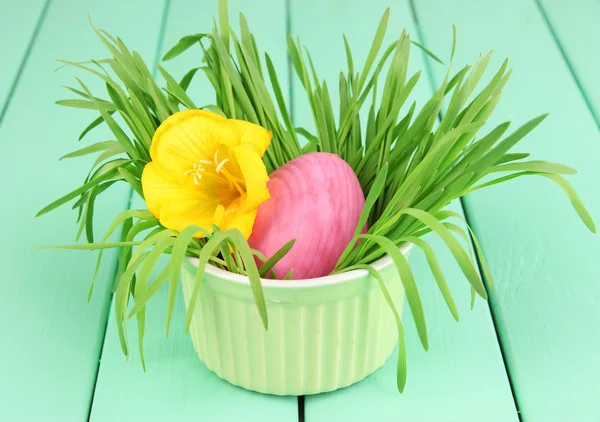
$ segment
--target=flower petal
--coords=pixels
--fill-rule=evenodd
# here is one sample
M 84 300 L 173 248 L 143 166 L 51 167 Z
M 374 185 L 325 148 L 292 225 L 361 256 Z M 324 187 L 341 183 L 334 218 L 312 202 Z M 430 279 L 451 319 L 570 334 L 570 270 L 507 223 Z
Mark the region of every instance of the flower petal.
M 242 197 L 243 201 L 242 208 L 247 209 L 256 208 L 261 204 L 270 198 L 269 192 L 266 185 L 269 180 L 265 165 L 256 149 L 252 146 L 248 144 L 244 144 L 236 147 L 231 150 L 235 156 L 245 181 L 247 194 Z
M 155 217 L 159 219 L 162 225 L 173 230 L 181 231 L 190 225 L 197 225 L 212 233 L 212 224 L 220 225 L 225 210 L 223 206 L 219 204 L 219 200 L 222 196 L 218 185 L 204 184 L 196 186 L 189 182 L 183 184 L 175 183 L 171 179 L 164 177 L 161 169 L 152 162 L 145 166 L 142 176 L 142 185 L 145 199 L 148 209 Z M 205 237 L 200 232 L 196 237 Z
M 160 221 L 162 225 L 179 232 L 192 225 L 198 226 L 211 233 L 212 229 L 214 210 L 212 214 L 208 213 L 203 209 L 190 208 L 184 212 L 174 210 L 168 206 L 166 206 L 161 209 Z M 198 232 L 194 237 L 201 238 L 205 237 L 202 232 Z
M 213 215 L 213 223 L 217 226 L 219 226 L 223 220 L 225 209 L 223 205 L 219 204 L 217 206 Z
M 261 158 L 271 143 L 272 137 L 272 133 L 263 127 L 246 121 L 241 120 L 231 119 L 230 122 L 236 127 L 239 132 L 239 145 L 245 144 L 249 144 L 253 146 L 259 154 Z
M 162 208 L 160 218 L 161 223 L 166 227 L 173 229 L 180 232 L 190 225 L 196 225 L 211 233 L 213 232 L 212 227 L 214 225 L 221 228 L 225 210 L 224 206 L 214 202 L 210 203 L 202 202 L 195 202 L 197 203 L 186 209 L 179 206 L 173 206 L 173 203 L 169 203 Z M 202 238 L 206 236 L 201 232 L 198 232 L 195 236 L 197 238 Z
M 201 191 L 183 188 L 182 185 L 175 182 L 170 178 L 166 177 L 164 174 L 154 162 L 150 162 L 144 168 L 142 175 L 142 186 L 146 203 L 149 211 L 156 217 L 160 219 L 162 207 L 171 203 L 176 204 L 183 209 L 190 208 L 200 200 L 201 196 Z
M 213 161 L 215 152 L 221 144 L 232 147 L 238 144 L 238 140 L 240 135 L 235 125 L 229 124 L 228 120 L 214 113 L 204 110 L 185 110 L 174 114 L 165 120 L 155 132 L 150 149 L 151 159 L 177 181 L 181 182 L 186 178 L 185 173 L 195 164 L 202 160 Z
M 234 228 L 238 229 L 247 240 L 250 237 L 256 216 L 257 212 L 257 208 L 245 210 L 241 205 L 243 199 L 239 198 L 230 205 L 226 210 L 222 221 L 219 227 L 223 230 Z

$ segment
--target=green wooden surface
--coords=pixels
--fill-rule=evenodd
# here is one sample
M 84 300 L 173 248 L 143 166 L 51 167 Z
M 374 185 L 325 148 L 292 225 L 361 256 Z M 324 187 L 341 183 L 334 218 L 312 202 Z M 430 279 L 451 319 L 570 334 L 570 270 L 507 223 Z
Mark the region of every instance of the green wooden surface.
M 600 42 L 600 26 L 598 22 L 600 15 L 600 2 L 593 0 L 579 0 L 568 2 L 557 0 L 539 0 L 539 4 L 564 54 L 567 58 L 573 73 L 596 119 L 596 123 L 600 125 L 600 80 L 598 76 L 600 72 L 600 56 L 597 52 L 597 46 Z
M 73 243 L 75 214 L 66 208 L 34 221 L 34 212 L 82 180 L 89 165 L 85 160 L 58 163 L 55 158 L 78 147 L 75 139 L 94 114 L 57 107 L 52 102 L 69 95 L 59 87 L 72 82 L 73 71 L 54 72 L 56 58 L 83 60 L 105 54 L 86 21 L 89 11 L 98 25 L 119 36 L 151 63 L 182 36 L 210 29 L 218 0 L 85 1 L 51 0 L 45 14 L 43 0 L 4 1 L 0 10 L 0 54 L 0 111 L 13 90 L 0 127 L 0 141 L 5 159 L 0 169 L 3 186 L 3 260 L 0 269 L 0 336 L 0 421 L 88 421 L 122 421 L 204 420 L 209 421 L 296 421 L 298 413 L 296 398 L 259 395 L 234 387 L 209 372 L 196 356 L 189 338 L 183 334 L 183 300 L 178 295 L 170 339 L 164 339 L 165 294 L 164 290 L 149 304 L 145 348 L 148 373 L 141 369 L 135 344 L 128 363 L 120 353 L 113 316 L 108 314 L 116 256 L 107 253 L 90 305 L 85 300 L 95 258 L 93 253 L 34 249 L 36 245 Z M 516 396 L 522 422 L 600 421 L 600 344 L 598 340 L 600 288 L 597 263 L 600 249 L 597 237 L 586 232 L 560 190 L 545 180 L 520 180 L 471 195 L 465 201 L 467 214 L 482 243 L 497 283 L 490 305 L 478 299 L 474 311 L 469 308 L 469 286 L 440 241 L 432 242 L 444 267 L 462 318 L 459 324 L 452 319 L 418 250 L 410 258 L 422 294 L 430 335 L 430 352 L 421 350 L 409 312 L 405 312 L 410 377 L 403 397 L 395 391 L 395 364 L 393 360 L 363 382 L 341 391 L 306 398 L 305 421 L 519 421 L 512 394 Z M 493 47 L 496 67 L 506 55 L 515 69 L 493 122 L 509 119 L 519 124 L 544 111 L 553 113 L 521 147 L 538 158 L 559 161 L 576 167 L 581 173 L 570 178 L 598 223 L 600 219 L 598 119 L 600 108 L 597 53 L 599 5 L 591 0 L 470 1 L 414 0 L 422 41 L 447 60 L 452 24 L 457 24 L 459 38 L 456 68 Z M 310 49 L 321 76 L 333 81 L 345 63 L 341 33 L 345 31 L 356 53 L 355 63 L 362 63 L 382 10 L 392 5 L 389 40 L 405 27 L 418 39 L 408 0 L 385 1 L 299 0 L 283 0 L 230 0 L 231 18 L 237 28 L 237 11 L 244 11 L 261 47 L 270 52 L 287 93 L 285 42 L 283 36 L 288 24 Z M 97 204 L 97 228 L 102 229 L 128 203 L 129 191 L 125 186 Z M 297 80 L 292 87 L 296 124 L 311 126 Z M 412 49 L 412 67 L 425 70 L 414 98 L 425 99 L 431 92 L 420 51 Z M 196 50 L 165 66 L 177 76 L 201 62 Z M 199 105 L 212 102 L 214 96 L 207 82 L 196 80 L 189 89 Z M 445 67 L 430 62 L 433 80 L 438 84 Z M 107 129 L 97 129 L 92 136 L 97 140 L 110 139 Z M 512 392 L 500 351 L 504 354 L 512 385 Z
M 114 315 L 110 315 L 91 416 L 91 422 L 151 421 L 260 421 L 292 422 L 298 420 L 297 397 L 281 397 L 262 395 L 236 387 L 222 380 L 208 370 L 195 353 L 190 339 L 184 332 L 185 311 L 182 296 L 178 295 L 169 339 L 165 339 L 166 290 L 162 289 L 149 305 L 147 315 L 145 345 L 147 372 L 144 373 L 139 362 L 138 350 L 134 340 L 131 349 L 131 358 L 126 362 L 119 346 Z M 267 50 L 285 78 L 287 66 L 285 51 L 285 37 L 286 12 L 283 1 L 273 0 L 249 3 L 241 0 L 230 2 L 230 20 L 236 29 L 239 11 L 244 13 L 260 47 Z M 166 23 L 163 54 L 183 36 L 211 30 L 213 17 L 217 15 L 217 2 L 199 2 L 191 0 L 171 2 Z M 192 50 L 166 66 L 179 79 L 189 68 L 201 66 L 200 48 Z M 214 103 L 212 89 L 201 73 L 190 88 L 190 95 L 198 105 Z M 139 197 L 134 203 L 133 207 L 144 207 Z M 135 334 L 136 324 L 131 320 L 130 332 Z M 255 5 L 261 4 L 260 11 Z
M 524 179 L 472 194 L 466 200 L 466 209 L 490 263 L 497 287 L 490 299 L 522 419 L 528 422 L 549 422 L 570 420 L 597 421 L 600 417 L 600 376 L 598 330 L 600 323 L 598 304 L 600 293 L 598 266 L 600 243 L 598 237 L 589 233 L 578 219 L 561 191 L 544 180 Z M 535 2 L 456 1 L 451 3 L 430 0 L 416 2 L 418 17 L 426 43 L 438 52 L 446 46 L 451 22 L 459 27 L 458 67 L 477 53 L 493 48 L 496 56 L 492 63 L 497 66 L 508 55 L 515 70 L 497 110 L 494 122 L 509 119 L 519 123 L 543 112 L 551 112 L 550 116 L 518 149 L 532 152 L 534 157 L 563 162 L 578 169 L 580 174 L 569 178 L 584 200 L 596 221 L 600 221 L 600 199 L 598 184 L 600 177 L 600 140 L 597 127 Z M 436 79 L 440 80 L 441 72 L 435 72 Z
M 44 421 L 79 422 L 87 420 L 108 309 L 108 286 L 114 270 L 114 256 L 109 254 L 99 276 L 96 293 L 89 305 L 85 300 L 95 261 L 94 253 L 34 249 L 38 245 L 73 243 L 76 230 L 75 213 L 66 208 L 35 220 L 34 215 L 40 208 L 77 185 L 85 176 L 89 163 L 84 160 L 58 163 L 58 156 L 77 148 L 78 134 L 95 116 L 84 111 L 74 111 L 54 105 L 53 101 L 65 97 L 66 93 L 59 85 L 73 82 L 72 71 L 55 72 L 57 58 L 84 60 L 106 54 L 87 22 L 88 11 L 107 30 L 120 34 L 125 40 L 138 48 L 141 54 L 152 59 L 162 12 L 162 1 L 119 1 L 91 2 L 54 0 L 50 6 L 1 126 L 0 133 L 3 160 L 0 172 L 2 183 L 2 264 L 0 268 L 0 336 L 0 420 L 9 422 L 26 421 Z M 106 227 L 114 214 L 125 207 L 124 192 L 97 202 L 98 225 Z M 97 131 L 96 137 L 108 136 L 107 132 Z M 130 25 L 134 16 L 138 25 Z
M 355 386 L 328 394 L 305 397 L 306 417 L 307 422 L 332 421 L 396 421 L 400 420 L 426 422 L 449 421 L 472 422 L 505 422 L 518 420 L 517 414 L 487 304 L 479 300 L 474 310 L 470 311 L 470 291 L 468 283 L 442 242 L 432 236 L 431 242 L 445 271 L 461 317 L 460 324 L 453 320 L 438 290 L 422 253 L 415 249 L 410 260 L 423 299 L 430 337 L 430 350 L 426 353 L 420 345 L 409 310 L 404 311 L 407 341 L 408 379 L 405 392 L 401 397 L 395 389 L 396 363 L 393 358 L 380 370 Z M 346 64 L 341 34 L 346 32 L 358 65 L 364 61 L 379 20 L 389 1 L 354 2 L 351 8 L 344 1 L 307 1 L 292 1 L 291 22 L 293 32 L 299 35 L 309 49 L 321 75 L 331 81 Z M 398 1 L 392 5 L 388 38 L 390 42 L 406 27 L 414 38 L 417 34 L 412 21 L 408 2 Z M 299 100 L 300 82 L 294 81 L 294 96 L 297 122 L 304 125 L 309 119 L 304 102 Z M 416 88 L 414 98 L 421 104 L 432 95 L 428 78 L 425 71 Z M 416 48 L 411 51 L 412 71 L 424 68 L 421 51 Z M 455 203 L 452 209 L 460 211 L 460 203 Z
M 0 53 L 2 60 L 2 64 L 0 67 L 0 121 L 5 107 L 7 98 L 15 82 L 21 66 L 27 54 L 28 49 L 34 36 L 37 27 L 41 20 L 46 2 L 45 0 L 24 0 L 19 2 L 13 1 L 4 2 L 0 11 Z

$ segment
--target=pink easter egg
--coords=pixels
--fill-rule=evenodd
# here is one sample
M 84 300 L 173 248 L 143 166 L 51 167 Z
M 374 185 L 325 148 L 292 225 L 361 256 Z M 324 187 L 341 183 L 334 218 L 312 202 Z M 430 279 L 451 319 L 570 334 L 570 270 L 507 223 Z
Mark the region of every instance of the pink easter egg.
M 271 198 L 259 206 L 252 233 L 248 241 L 251 247 L 270 257 L 289 241 L 296 238 L 294 246 L 274 267 L 276 278 L 284 278 L 293 268 L 293 279 L 305 279 L 325 276 L 331 273 L 343 251 L 352 239 L 365 203 L 364 195 L 358 179 L 351 167 L 337 155 L 328 153 L 316 152 L 303 155 L 287 163 L 273 172 L 267 185 Z

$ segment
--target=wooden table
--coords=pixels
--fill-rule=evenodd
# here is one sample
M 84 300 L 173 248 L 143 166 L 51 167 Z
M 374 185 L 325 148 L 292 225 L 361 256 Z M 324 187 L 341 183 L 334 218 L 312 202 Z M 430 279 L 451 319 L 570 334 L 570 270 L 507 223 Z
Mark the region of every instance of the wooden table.
M 468 285 L 441 241 L 435 244 L 459 305 L 460 323 L 453 322 L 421 254 L 415 252 L 410 259 L 421 289 L 430 329 L 430 352 L 421 350 L 409 312 L 405 312 L 408 344 L 409 380 L 404 396 L 396 394 L 394 360 L 359 384 L 333 393 L 302 398 L 266 396 L 245 391 L 220 380 L 200 363 L 183 331 L 183 302 L 179 296 L 171 338 L 164 339 L 165 296 L 162 291 L 149 305 L 146 335 L 147 373 L 143 373 L 134 350 L 126 363 L 118 344 L 110 296 L 117 256 L 107 255 L 91 303 L 85 301 L 95 253 L 36 250 L 35 245 L 73 243 L 75 214 L 66 208 L 37 220 L 32 217 L 39 208 L 77 184 L 87 168 L 86 161 L 57 163 L 57 157 L 75 148 L 77 136 L 93 117 L 83 112 L 57 107 L 52 102 L 65 96 L 59 85 L 72 82 L 73 71 L 53 72 L 56 59 L 88 60 L 105 54 L 86 20 L 89 11 L 97 25 L 121 37 L 152 64 L 183 35 L 210 30 L 217 0 L 93 0 L 2 0 L 0 4 L 0 116 L 2 256 L 0 271 L 0 421 L 118 422 L 123 421 L 304 421 L 527 422 L 600 421 L 600 240 L 582 225 L 561 192 L 545 180 L 521 180 L 474 193 L 452 207 L 466 214 L 480 240 L 497 283 L 489 303 L 478 300 L 471 312 Z M 345 60 L 340 35 L 346 32 L 359 62 L 363 60 L 384 7 L 392 6 L 389 39 L 406 27 L 413 37 L 447 59 L 453 22 L 458 28 L 457 68 L 493 48 L 495 66 L 508 56 L 515 70 L 492 123 L 509 119 L 518 124 L 545 111 L 552 116 L 524 142 L 523 148 L 539 158 L 563 162 L 580 170 L 571 180 L 598 223 L 600 219 L 600 60 L 598 56 L 600 3 L 592 0 L 510 0 L 500 1 L 386 0 L 230 0 L 232 20 L 243 10 L 262 48 L 269 51 L 279 69 L 288 68 L 284 33 L 301 34 L 323 76 L 334 79 Z M 445 67 L 428 60 L 415 47 L 411 66 L 425 70 L 416 93 L 421 102 L 441 80 Z M 98 205 L 98 227 L 105 227 L 114 214 L 129 205 L 129 190 L 123 189 Z M 302 126 L 308 119 L 297 79 L 284 81 L 294 106 L 295 123 Z M 167 65 L 177 75 L 201 63 L 198 51 Z M 213 101 L 207 84 L 195 83 L 191 93 L 201 104 Z M 98 128 L 95 139 L 110 135 Z

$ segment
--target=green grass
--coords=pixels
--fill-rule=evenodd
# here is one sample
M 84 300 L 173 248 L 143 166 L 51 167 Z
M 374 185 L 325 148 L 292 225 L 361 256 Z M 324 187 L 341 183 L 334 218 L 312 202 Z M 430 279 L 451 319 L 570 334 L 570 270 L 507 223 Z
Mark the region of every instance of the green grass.
M 168 282 L 167 336 L 180 272 L 185 256 L 200 258 L 191 301 L 187 311 L 186 326 L 188 330 L 205 269 L 208 264 L 248 276 L 259 315 L 267 329 L 268 318 L 260 277 L 268 276 L 274 264 L 293 246 L 293 239 L 271 258 L 251 249 L 238 230 L 208 232 L 203 228 L 192 226 L 179 233 L 165 228 L 146 210 L 127 210 L 117 216 L 101 242 L 95 243 L 93 233 L 94 204 L 97 198 L 118 182 L 128 183 L 142 199 L 141 173 L 150 159 L 149 149 L 155 130 L 165 119 L 181 109 L 198 108 L 185 91 L 200 69 L 214 87 L 217 103 L 200 106 L 226 117 L 242 119 L 261 125 L 273 132 L 273 142 L 263 157 L 269 173 L 310 150 L 337 153 L 355 170 L 367 200 L 353 239 L 341 256 L 333 272 L 339 273 L 355 269 L 367 269 L 378 282 L 397 322 L 399 339 L 398 390 L 404 389 L 406 374 L 403 325 L 383 282 L 370 264 L 387 253 L 391 256 L 401 278 L 422 345 L 428 347 L 425 314 L 413 274 L 399 247 L 409 241 L 423 250 L 440 290 L 453 316 L 458 320 L 456 306 L 434 252 L 423 236 L 434 231 L 448 246 L 475 293 L 485 299 L 488 295 L 474 261 L 477 256 L 490 287 L 494 283 L 476 238 L 449 220 L 461 217 L 444 209 L 450 202 L 473 191 L 524 176 L 542 176 L 556 183 L 567 195 L 574 208 L 588 228 L 595 233 L 594 222 L 573 189 L 560 174 L 573 174 L 576 170 L 561 164 L 528 159 L 529 153 L 513 152 L 513 148 L 543 121 L 546 115 L 536 116 L 507 135 L 511 122 L 503 123 L 485 133 L 480 133 L 495 109 L 511 73 L 506 60 L 484 87 L 479 84 L 489 65 L 491 52 L 478 58 L 475 63 L 453 71 L 453 59 L 457 41 L 454 35 L 447 73 L 441 85 L 420 110 L 409 98 L 422 73 L 408 74 L 409 50 L 415 45 L 440 63 L 440 59 L 404 32 L 391 45 L 383 46 L 390 12 L 385 10 L 364 64 L 358 68 L 345 36 L 346 68 L 336 81 L 321 80 L 309 53 L 298 40 L 287 37 L 288 53 L 311 110 L 316 133 L 294 127 L 275 67 L 267 53 L 262 55 L 242 14 L 239 35 L 230 30 L 226 0 L 220 0 L 218 25 L 209 32 L 185 36 L 163 58 L 171 61 L 191 47 L 199 48 L 204 60 L 177 82 L 162 66 L 157 67 L 167 84 L 160 88 L 140 56 L 119 39 L 93 27 L 112 57 L 85 63 L 60 61 L 105 82 L 104 98 L 96 97 L 79 78 L 76 87 L 65 87 L 77 97 L 58 101 L 59 105 L 95 111 L 98 115 L 79 136 L 87 140 L 97 125 L 107 124 L 115 139 L 96 142 L 65 155 L 62 159 L 98 154 L 83 184 L 39 211 L 39 216 L 74 200 L 79 222 L 78 237 L 85 232 L 87 243 L 67 246 L 76 249 L 100 249 L 96 274 L 105 248 L 119 248 L 120 260 L 115 290 L 115 313 L 122 351 L 128 355 L 127 319 L 136 316 L 142 364 L 145 306 L 161 286 Z M 170 254 L 169 264 L 151 281 L 151 276 L 161 254 Z M 340 103 L 332 104 L 329 87 L 338 86 Z M 122 230 L 118 241 L 108 240 L 120 226 Z M 470 246 L 470 235 L 475 246 L 474 254 L 459 241 Z M 200 230 L 207 235 L 202 240 L 192 237 Z M 367 221 L 370 227 L 367 234 L 359 233 Z M 448 105 L 440 121 L 439 116 L 444 101 Z M 135 302 L 127 315 L 130 298 Z M 255 255 L 264 264 L 256 266 Z M 339 109 L 339 119 L 335 118 L 334 108 Z

